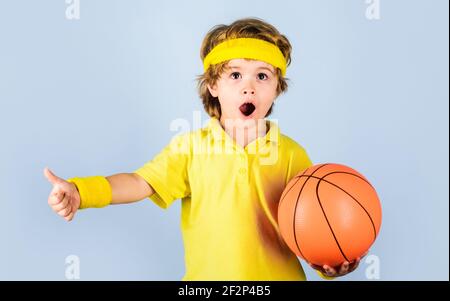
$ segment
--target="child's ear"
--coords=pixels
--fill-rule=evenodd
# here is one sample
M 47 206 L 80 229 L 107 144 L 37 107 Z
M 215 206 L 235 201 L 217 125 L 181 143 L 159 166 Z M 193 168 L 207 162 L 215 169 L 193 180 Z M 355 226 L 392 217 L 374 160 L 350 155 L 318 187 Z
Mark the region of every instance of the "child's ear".
M 213 97 L 218 97 L 217 87 L 216 85 L 212 86 L 209 83 L 207 86 L 210 93 Z

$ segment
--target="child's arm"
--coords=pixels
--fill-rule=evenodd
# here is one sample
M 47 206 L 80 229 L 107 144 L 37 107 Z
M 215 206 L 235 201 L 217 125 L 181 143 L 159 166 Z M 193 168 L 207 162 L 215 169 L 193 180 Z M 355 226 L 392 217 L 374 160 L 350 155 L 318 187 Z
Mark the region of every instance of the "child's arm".
M 76 212 L 80 207 L 82 201 L 77 186 L 73 183 L 65 180 L 55 175 L 46 167 L 44 174 L 49 181 L 54 186 L 48 198 L 48 203 L 53 210 L 59 215 L 68 221 L 72 220 Z M 152 195 L 155 191 L 145 180 L 135 173 L 120 173 L 105 178 L 111 188 L 111 204 L 122 204 L 136 202 Z
M 110 176 L 106 177 L 106 178 L 110 184 L 112 191 L 112 199 L 111 204 L 121 204 L 130 203 L 142 200 L 152 195 L 155 191 L 143 178 L 138 175 L 134 173 L 121 173 Z

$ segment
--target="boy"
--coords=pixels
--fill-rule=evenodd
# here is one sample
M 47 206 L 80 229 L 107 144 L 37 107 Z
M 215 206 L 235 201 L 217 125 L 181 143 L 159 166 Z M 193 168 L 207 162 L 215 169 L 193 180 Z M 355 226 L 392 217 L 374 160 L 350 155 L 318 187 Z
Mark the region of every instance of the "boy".
M 277 209 L 279 198 L 288 181 L 298 173 L 312 165 L 304 149 L 289 137 L 281 134 L 277 124 L 264 119 L 271 113 L 274 101 L 287 87 L 285 76 L 286 68 L 290 63 L 291 46 L 287 38 L 271 25 L 259 19 L 241 19 L 229 25 L 218 25 L 208 32 L 201 46 L 201 56 L 205 73 L 199 77 L 199 91 L 205 110 L 211 117 L 207 127 L 173 138 L 169 145 L 150 161 L 132 173 L 123 173 L 105 177 L 99 176 L 62 180 L 46 169 L 44 173 L 54 186 L 48 201 L 53 210 L 70 222 L 78 208 L 101 207 L 111 204 L 131 203 L 148 197 L 161 207 L 166 209 L 174 200 L 182 199 L 181 225 L 185 249 L 186 273 L 183 280 L 305 280 L 305 275 L 299 261 L 282 240 L 277 223 Z M 358 266 L 358 260 L 351 264 L 345 262 L 339 267 L 313 266 L 323 276 L 342 276 Z

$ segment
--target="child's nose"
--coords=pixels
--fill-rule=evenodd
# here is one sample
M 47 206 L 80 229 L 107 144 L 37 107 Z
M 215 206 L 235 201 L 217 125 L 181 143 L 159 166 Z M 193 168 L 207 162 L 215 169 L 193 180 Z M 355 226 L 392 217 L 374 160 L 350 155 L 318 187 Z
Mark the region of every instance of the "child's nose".
M 244 95 L 253 95 L 255 94 L 255 90 L 250 88 L 246 89 L 244 89 L 243 92 Z

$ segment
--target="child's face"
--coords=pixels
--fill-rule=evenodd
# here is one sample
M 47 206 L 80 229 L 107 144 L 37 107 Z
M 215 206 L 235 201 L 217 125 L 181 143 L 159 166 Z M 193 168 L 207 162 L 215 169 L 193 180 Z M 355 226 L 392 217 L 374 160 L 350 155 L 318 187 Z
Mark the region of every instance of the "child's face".
M 237 59 L 229 60 L 228 67 L 218 80 L 214 86 L 208 86 L 210 92 L 213 97 L 218 97 L 220 103 L 222 115 L 221 120 L 225 120 L 230 119 L 235 120 L 239 119 L 243 120 L 247 120 L 251 119 L 255 120 L 264 118 L 277 96 L 276 92 L 278 81 L 277 75 L 274 67 L 267 63 L 255 60 Z

